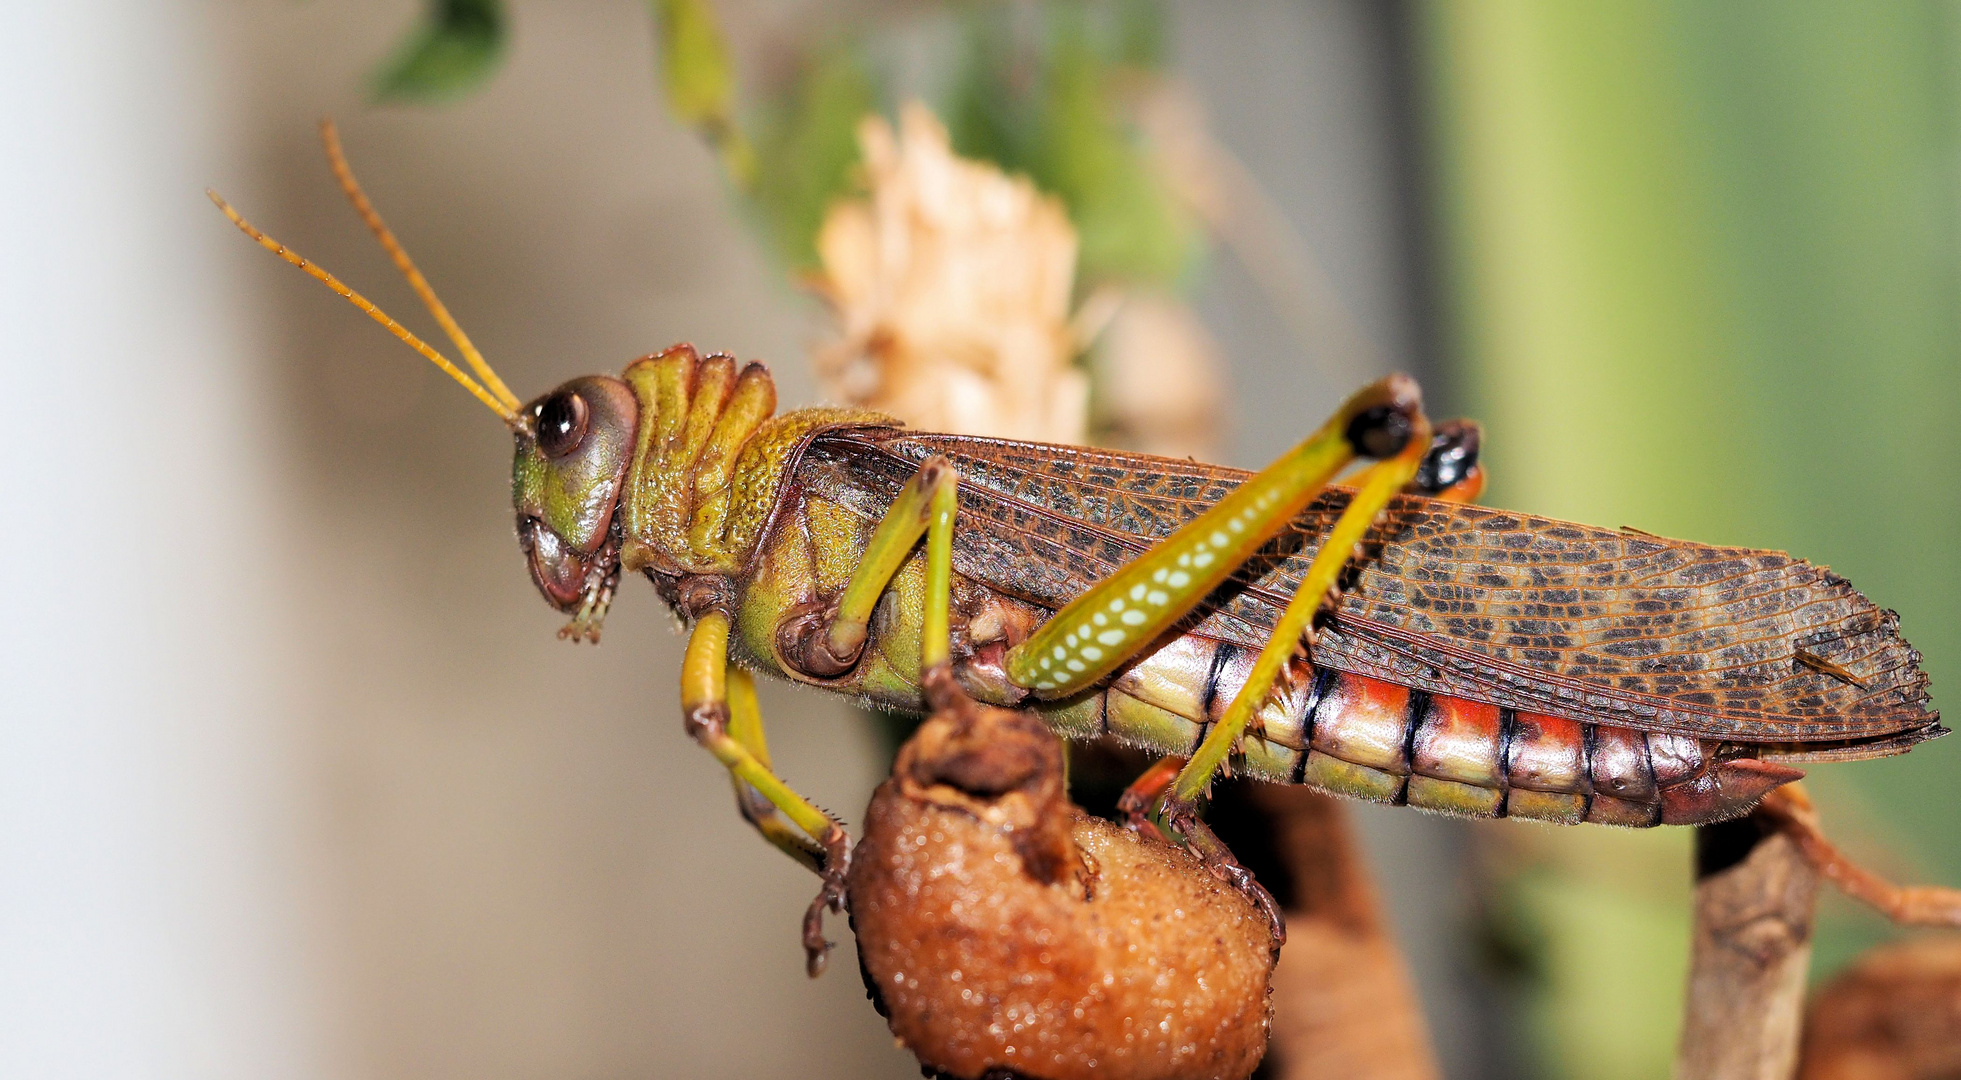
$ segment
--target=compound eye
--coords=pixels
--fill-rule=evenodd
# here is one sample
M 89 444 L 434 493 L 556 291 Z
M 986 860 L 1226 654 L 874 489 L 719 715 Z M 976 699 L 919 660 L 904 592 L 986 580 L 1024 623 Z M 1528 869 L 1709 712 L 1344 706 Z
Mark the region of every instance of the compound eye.
M 574 391 L 561 391 L 550 396 L 539 408 L 537 419 L 537 440 L 539 448 L 549 458 L 562 457 L 578 447 L 587 433 L 589 420 L 589 408 L 584 399 Z
M 1348 441 L 1360 456 L 1377 459 L 1387 459 L 1401 452 L 1407 444 L 1412 433 L 1411 418 L 1403 411 L 1392 406 L 1384 405 L 1369 408 L 1355 415 L 1351 420 L 1345 433 Z
M 1438 495 L 1466 480 L 1478 466 L 1481 446 L 1481 430 L 1475 422 L 1464 420 L 1451 420 L 1437 426 L 1432 443 L 1411 484 L 1412 489 L 1425 495 Z

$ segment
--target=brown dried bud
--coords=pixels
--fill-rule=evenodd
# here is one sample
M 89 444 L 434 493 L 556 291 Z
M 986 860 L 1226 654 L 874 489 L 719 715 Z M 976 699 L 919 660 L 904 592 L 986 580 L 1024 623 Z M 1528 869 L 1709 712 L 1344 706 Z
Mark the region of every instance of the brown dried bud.
M 849 879 L 850 904 L 866 983 L 896 1036 L 928 1067 L 957 1078 L 1007 1075 L 1054 1080 L 1117 1076 L 1153 1080 L 1244 1078 L 1257 1066 L 1266 1045 L 1272 948 L 1267 921 L 1247 896 L 1223 884 L 1182 848 L 1142 837 L 1076 810 L 1063 795 L 1061 746 L 1037 717 L 963 702 L 923 724 L 873 799 Z

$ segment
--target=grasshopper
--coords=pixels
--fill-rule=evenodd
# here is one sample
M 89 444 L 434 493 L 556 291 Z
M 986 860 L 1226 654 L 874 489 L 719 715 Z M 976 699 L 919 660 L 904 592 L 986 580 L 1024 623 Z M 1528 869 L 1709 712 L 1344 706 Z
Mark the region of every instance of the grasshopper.
M 823 407 L 778 414 L 769 370 L 681 345 L 520 402 L 458 327 L 354 181 L 330 124 L 322 132 L 341 187 L 464 357 L 475 378 L 335 278 L 261 232 L 211 192 L 236 227 L 355 304 L 489 406 L 514 434 L 513 496 L 519 542 L 538 592 L 569 619 L 561 638 L 596 641 L 622 575 L 642 574 L 689 629 L 680 692 L 686 731 L 731 773 L 740 812 L 766 839 L 823 879 L 803 927 L 812 974 L 823 966 L 822 913 L 841 910 L 850 841 L 842 827 L 773 772 L 751 678 L 755 671 L 847 695 L 876 708 L 918 713 L 959 696 L 1033 711 L 1067 739 L 1113 737 L 1162 755 L 1119 804 L 1139 827 L 1158 821 L 1204 856 L 1216 873 L 1274 906 L 1197 815 L 1210 783 L 1226 772 L 1459 816 L 1642 827 L 1715 823 L 1765 805 L 1799 828 L 1811 820 L 1799 797 L 1775 791 L 1804 775 L 1795 763 L 1890 756 L 1943 733 L 1917 653 L 1899 636 L 1898 622 L 1833 573 L 1780 552 L 1717 547 L 1482 507 L 1476 424 L 1430 424 L 1414 381 L 1394 375 L 1359 390 L 1307 439 L 1258 473 L 1112 451 L 918 432 L 869 411 Z M 1961 924 L 1961 892 L 1890 885 L 1847 862 L 1813 831 L 1801 846 L 1830 877 L 1901 921 Z

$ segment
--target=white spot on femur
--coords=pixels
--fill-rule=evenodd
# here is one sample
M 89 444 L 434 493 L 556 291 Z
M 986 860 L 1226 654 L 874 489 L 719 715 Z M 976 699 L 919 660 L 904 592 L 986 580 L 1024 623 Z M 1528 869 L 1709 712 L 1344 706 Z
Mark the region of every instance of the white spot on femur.
M 1161 567 L 1152 572 L 1151 581 L 1158 584 L 1164 584 L 1168 572 L 1167 568 Z
M 1103 650 L 1093 645 L 1089 645 L 1084 647 L 1079 651 L 1082 658 L 1088 661 L 1093 662 L 1099 661 L 1103 656 Z
M 1103 612 L 1097 612 L 1092 615 L 1092 622 L 1097 626 L 1107 625 L 1108 620 L 1107 615 Z
M 1145 597 L 1148 587 L 1141 583 L 1133 586 L 1128 595 L 1131 601 L 1140 601 Z
M 1208 538 L 1211 545 L 1215 547 L 1223 548 L 1228 545 L 1230 539 L 1224 531 L 1216 531 Z
M 1057 684 L 1052 680 L 1045 679 L 1037 681 L 1034 685 L 1036 689 L 1043 690 L 1047 690 L 1054 689 Z
M 1228 529 L 1234 533 L 1239 533 L 1244 531 L 1245 527 L 1245 521 L 1244 517 L 1235 517 L 1227 523 Z
M 1166 604 L 1169 598 L 1167 593 L 1160 590 L 1152 590 L 1147 597 L 1147 601 L 1150 605 L 1159 606 Z
M 1044 669 L 1048 669 L 1052 667 L 1055 657 L 1045 656 L 1040 661 L 1040 667 Z
M 1172 572 L 1169 576 L 1167 583 L 1172 589 L 1182 589 L 1190 583 L 1190 575 L 1181 570 Z
M 1125 608 L 1125 601 L 1120 597 L 1112 600 L 1108 606 L 1109 611 L 1114 613 L 1123 611 Z
M 1097 640 L 1105 645 L 1115 645 L 1123 641 L 1126 635 L 1121 629 L 1109 629 L 1097 635 Z
M 1134 609 L 1124 612 L 1120 619 L 1124 624 L 1133 626 L 1140 625 L 1146 621 L 1146 614 L 1141 610 Z
M 1086 668 L 1083 660 L 1073 658 L 1068 661 L 1066 666 L 1073 672 L 1080 673 L 1085 672 Z
M 1193 564 L 1195 568 L 1203 568 L 1213 562 L 1215 557 L 1210 551 L 1201 551 L 1196 554 L 1193 559 Z
M 1062 645 L 1058 645 L 1053 648 L 1053 658 L 1059 660 L 1065 658 L 1066 654 L 1066 650 Z
M 1191 564 L 1191 557 L 1189 553 L 1181 553 L 1176 560 L 1177 566 L 1182 567 L 1189 567 Z

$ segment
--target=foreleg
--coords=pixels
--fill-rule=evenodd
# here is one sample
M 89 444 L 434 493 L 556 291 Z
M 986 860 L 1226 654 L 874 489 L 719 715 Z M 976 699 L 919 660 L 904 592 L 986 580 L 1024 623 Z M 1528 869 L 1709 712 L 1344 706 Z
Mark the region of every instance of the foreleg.
M 754 736 L 753 741 L 760 744 L 760 717 L 753 712 L 753 694 L 739 708 L 750 715 L 732 725 L 728 652 L 730 621 L 726 612 L 710 609 L 699 616 L 688 641 L 681 679 L 682 704 L 687 732 L 729 770 L 746 805 L 748 790 L 804 833 L 790 848 L 766 828 L 763 835 L 821 873 L 823 884 L 805 917 L 803 937 L 810 975 L 821 973 L 830 944 L 822 936 L 822 913 L 827 909 L 841 913 L 844 908 L 844 881 L 848 870 L 850 846 L 848 836 L 837 822 L 783 782 L 753 748 L 730 731 L 732 726 Z M 747 685 L 746 673 L 736 677 L 737 686 Z M 779 830 L 785 840 L 794 834 Z
M 733 774 L 731 780 L 740 812 L 768 841 L 814 872 L 822 874 L 825 856 L 823 848 L 791 823 L 759 790 Z M 765 769 L 772 769 L 763 728 L 753 677 L 740 667 L 729 667 L 726 675 L 729 712 L 728 733 L 737 743 L 746 748 Z

